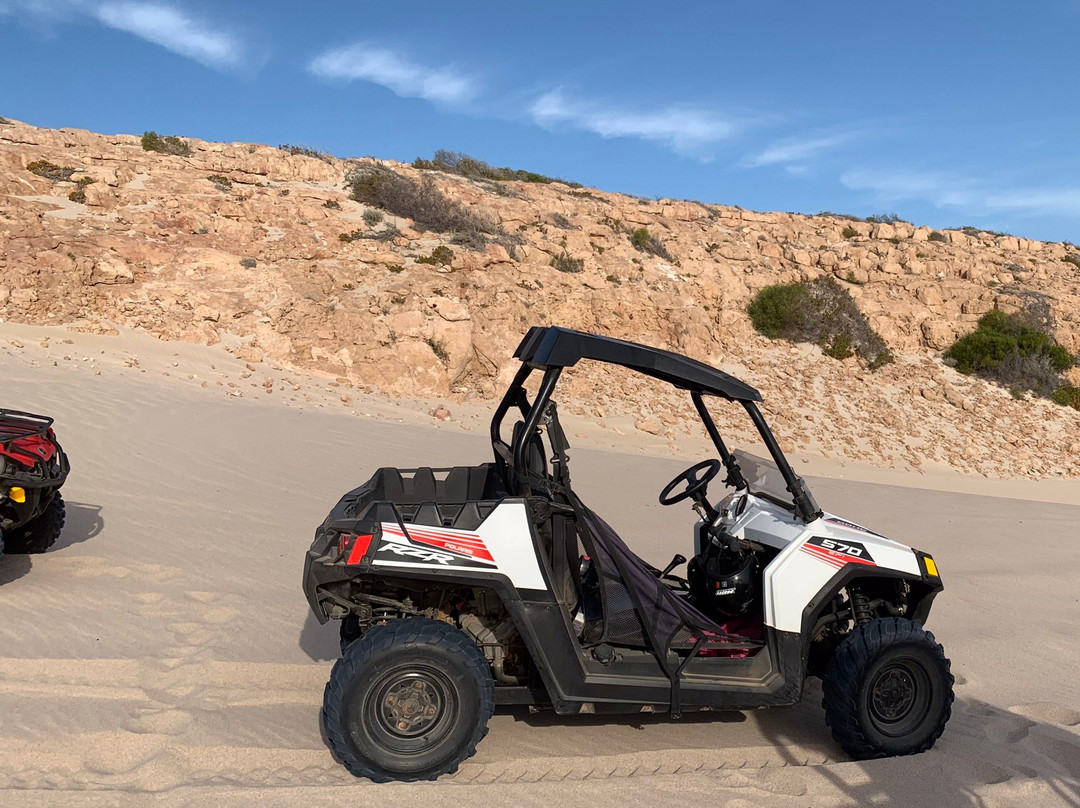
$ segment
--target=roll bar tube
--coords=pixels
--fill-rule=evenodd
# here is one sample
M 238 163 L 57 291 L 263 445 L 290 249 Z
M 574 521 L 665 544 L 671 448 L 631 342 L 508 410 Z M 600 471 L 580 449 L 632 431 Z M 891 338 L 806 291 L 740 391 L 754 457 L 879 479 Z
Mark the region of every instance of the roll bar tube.
M 802 479 L 794 472 L 780 448 L 770 428 L 754 402 L 743 400 L 742 404 L 751 418 L 785 481 L 787 490 L 791 493 L 797 514 L 806 522 L 810 522 L 821 516 L 822 512 Z
M 748 486 L 742 474 L 741 470 L 735 458 L 727 448 L 704 402 L 702 394 L 698 391 L 692 391 L 691 396 L 696 409 L 712 441 L 717 449 L 728 472 L 727 482 L 737 491 Z
M 538 426 L 560 376 L 562 367 L 554 367 L 546 370 L 539 389 L 531 407 L 528 412 L 518 441 L 512 448 L 513 473 L 516 478 L 518 470 L 524 468 L 525 454 L 528 441 L 528 436 L 532 435 Z
M 522 365 L 519 369 L 495 411 L 490 427 L 490 438 L 494 447 L 497 443 L 505 443 L 501 438 L 501 425 L 510 407 L 516 404 L 522 411 L 523 416 L 527 414 L 527 398 L 525 394 L 524 383 L 533 370 L 529 365 Z

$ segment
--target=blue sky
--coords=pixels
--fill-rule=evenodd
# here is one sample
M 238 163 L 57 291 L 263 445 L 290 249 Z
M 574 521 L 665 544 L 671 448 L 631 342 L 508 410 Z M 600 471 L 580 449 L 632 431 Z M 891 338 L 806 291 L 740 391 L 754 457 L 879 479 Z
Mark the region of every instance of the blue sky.
M 762 210 L 834 211 L 859 215 L 893 212 L 913 222 L 939 227 L 973 225 L 1035 238 L 1080 241 L 1080 61 L 1080 0 L 874 3 L 584 2 L 309 2 L 211 3 L 204 0 L 0 0 L 0 51 L 4 57 L 0 114 L 40 125 L 138 134 L 147 129 L 214 140 L 304 144 L 343 156 L 371 155 L 409 161 L 442 148 L 466 152 L 494 164 L 523 168 L 637 195 L 695 199 Z

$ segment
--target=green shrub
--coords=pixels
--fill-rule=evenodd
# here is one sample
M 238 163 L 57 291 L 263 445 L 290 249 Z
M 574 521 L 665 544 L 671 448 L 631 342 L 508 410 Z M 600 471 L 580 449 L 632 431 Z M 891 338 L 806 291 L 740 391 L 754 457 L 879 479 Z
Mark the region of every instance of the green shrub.
M 454 256 L 452 249 L 444 245 L 441 245 L 434 248 L 429 256 L 416 258 L 417 263 L 429 265 L 437 265 L 448 266 L 452 263 Z
M 12 124 L 12 121 L 2 116 L 0 116 L 0 125 L 8 125 Z
M 68 196 L 68 200 L 81 204 L 85 204 L 86 199 L 85 188 L 96 181 L 92 178 L 85 176 L 77 180 L 75 190 L 71 191 Z
M 484 161 L 460 152 L 445 150 L 436 150 L 432 160 L 416 159 L 412 164 L 417 169 L 435 170 L 459 175 L 472 179 L 484 179 L 498 182 L 505 181 L 519 181 L 544 184 L 554 182 L 560 182 L 574 188 L 582 188 L 581 184 L 547 176 L 528 171 L 493 167 Z
M 255 257 L 247 256 L 240 259 L 240 265 L 246 268 L 255 268 L 257 265 L 257 260 Z
M 455 234 L 453 241 L 472 249 L 482 249 L 487 243 L 486 235 L 504 236 L 501 226 L 489 218 L 473 211 L 461 204 L 443 196 L 429 176 L 418 182 L 378 166 L 366 166 L 352 171 L 345 179 L 353 200 L 387 211 L 397 216 L 412 219 L 419 229 L 435 232 Z
M 1079 268 L 1080 268 L 1080 255 L 1076 254 L 1068 254 L 1063 260 L 1063 261 L 1071 264 Z
M 748 307 L 748 313 L 756 330 L 770 339 L 786 338 L 790 334 L 801 333 L 805 327 L 810 305 L 808 288 L 805 283 L 770 285 L 761 290 Z
M 631 235 L 631 242 L 634 247 L 640 251 L 662 258 L 670 262 L 675 260 L 661 240 L 651 234 L 646 227 L 641 227 L 634 230 Z
M 335 210 L 341 210 L 341 205 L 338 201 L 330 199 L 325 201 L 323 206 L 328 209 Z
M 1069 385 L 1062 385 L 1051 394 L 1051 399 L 1060 405 L 1067 406 L 1080 410 L 1080 387 Z
M 380 211 L 372 209 L 368 209 L 363 212 L 362 217 L 363 221 L 370 227 L 373 227 L 382 221 L 384 217 L 383 213 Z
M 858 230 L 850 226 L 845 226 L 842 231 L 842 237 L 845 239 L 850 239 L 860 235 Z
M 994 309 L 981 318 L 975 331 L 960 338 L 945 353 L 945 357 L 954 363 L 957 370 L 966 374 L 977 374 L 994 381 L 1011 390 L 1032 392 L 1040 396 L 1051 397 L 1061 386 L 1060 374 L 1075 364 L 1076 358 L 1064 347 L 1056 344 L 1045 330 L 1045 319 L 1021 314 L 1010 314 Z
M 70 181 L 72 175 L 75 173 L 76 169 L 72 167 L 62 167 L 43 159 L 28 163 L 26 169 L 34 174 L 45 178 L 55 182 Z
M 1061 345 L 1051 344 L 1044 351 L 1049 358 L 1051 367 L 1058 372 L 1063 372 L 1069 369 L 1077 362 L 1077 358 Z
M 871 327 L 848 292 L 832 277 L 822 276 L 812 281 L 768 286 L 761 290 L 749 304 L 748 313 L 757 331 L 769 338 L 818 344 L 826 355 L 839 360 L 855 355 L 859 357 L 873 370 L 894 360 L 884 341 Z
M 928 237 L 928 241 L 933 242 L 946 242 L 947 240 L 946 236 L 940 232 L 935 230 L 930 233 Z
M 193 152 L 191 148 L 187 142 L 175 136 L 159 136 L 155 131 L 146 131 L 140 140 L 143 150 L 178 156 L 190 156 Z
M 584 269 L 584 259 L 571 257 L 565 249 L 558 255 L 551 258 L 550 265 L 558 271 L 571 274 L 581 273 Z
M 207 180 L 211 182 L 219 191 L 226 192 L 232 189 L 232 182 L 227 176 L 217 174 L 207 176 Z
M 869 216 L 865 218 L 865 221 L 869 223 L 884 223 L 893 224 L 900 221 L 900 217 L 895 213 L 890 213 L 888 214 L 878 214 Z
M 838 360 L 846 359 L 854 355 L 851 338 L 845 333 L 841 332 L 833 335 L 830 341 L 823 345 L 823 352 L 825 355 Z

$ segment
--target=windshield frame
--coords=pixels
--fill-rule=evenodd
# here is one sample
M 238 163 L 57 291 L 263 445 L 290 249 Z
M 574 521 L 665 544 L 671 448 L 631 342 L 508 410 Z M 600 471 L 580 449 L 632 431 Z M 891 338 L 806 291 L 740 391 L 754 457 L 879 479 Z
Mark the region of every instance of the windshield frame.
M 788 462 L 766 421 L 755 403 L 751 401 L 739 401 L 750 417 L 792 496 L 791 503 L 786 503 L 766 494 L 764 498 L 792 511 L 807 524 L 822 516 L 822 512 L 804 480 L 796 474 Z M 736 458 L 728 449 L 721 437 L 699 391 L 692 391 L 692 397 L 700 418 L 728 470 L 728 477 L 725 482 L 737 490 L 746 489 L 756 495 L 761 495 L 751 491 Z

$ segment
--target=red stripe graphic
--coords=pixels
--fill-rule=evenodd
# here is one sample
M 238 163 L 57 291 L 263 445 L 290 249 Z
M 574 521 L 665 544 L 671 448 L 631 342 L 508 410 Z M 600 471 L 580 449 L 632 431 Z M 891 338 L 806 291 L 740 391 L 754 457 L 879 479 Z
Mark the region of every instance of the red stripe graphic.
M 801 549 L 808 554 L 824 562 L 836 567 L 842 567 L 847 562 L 842 558 L 837 556 L 827 551 L 814 547 L 805 546 Z
M 494 562 L 493 558 L 478 534 L 466 531 L 440 530 L 428 528 L 407 528 L 407 535 L 399 526 L 383 523 L 383 532 L 389 535 L 409 539 L 417 543 L 463 556 L 485 561 Z
M 807 555 L 825 563 L 837 569 L 845 565 L 843 562 L 815 552 L 805 547 L 800 549 Z
M 467 534 L 463 535 L 444 533 L 437 533 L 408 529 L 408 536 L 414 538 L 420 539 L 445 540 L 452 540 L 456 543 L 481 548 L 485 547 L 484 543 L 477 538 L 473 538 Z

